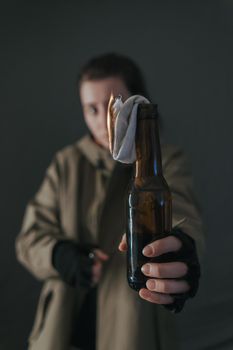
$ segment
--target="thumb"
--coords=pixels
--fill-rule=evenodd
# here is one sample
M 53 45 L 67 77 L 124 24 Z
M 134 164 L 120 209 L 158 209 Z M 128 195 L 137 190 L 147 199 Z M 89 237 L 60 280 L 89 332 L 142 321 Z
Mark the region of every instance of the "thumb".
M 118 247 L 118 249 L 122 252 L 128 251 L 127 250 L 127 244 L 126 239 L 126 235 L 125 233 L 122 237 L 121 241 Z

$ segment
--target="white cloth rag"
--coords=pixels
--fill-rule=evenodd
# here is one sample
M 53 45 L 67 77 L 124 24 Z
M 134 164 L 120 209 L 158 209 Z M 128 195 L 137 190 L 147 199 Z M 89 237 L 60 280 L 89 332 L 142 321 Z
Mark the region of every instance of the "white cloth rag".
M 114 160 L 124 163 L 130 164 L 136 162 L 136 156 L 135 137 L 137 121 L 137 111 L 139 103 L 150 103 L 150 101 L 144 97 L 140 95 L 135 95 L 130 97 L 123 103 L 120 96 L 116 98 L 113 107 L 114 114 L 116 115 L 114 133 L 114 138 L 112 155 Z

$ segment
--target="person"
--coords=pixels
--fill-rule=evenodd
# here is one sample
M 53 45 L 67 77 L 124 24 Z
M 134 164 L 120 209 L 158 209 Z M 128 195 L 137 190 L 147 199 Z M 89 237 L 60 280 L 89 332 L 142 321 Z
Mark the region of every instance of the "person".
M 185 300 L 196 293 L 199 275 L 199 261 L 203 245 L 203 235 L 201 219 L 193 193 L 191 176 L 184 154 L 179 148 L 169 145 L 162 145 L 162 158 L 164 174 L 173 195 L 173 234 L 162 237 L 144 248 L 143 254 L 150 257 L 182 252 L 182 259 L 161 263 L 151 263 L 143 266 L 143 273 L 148 277 L 147 286 L 138 293 L 130 289 L 127 283 L 125 253 L 127 247 L 124 234 L 125 230 L 125 213 L 124 204 L 126 189 L 132 174 L 132 167 L 114 161 L 110 155 L 106 121 L 108 105 L 110 94 L 122 96 L 123 101 L 132 95 L 139 94 L 149 98 L 142 74 L 136 63 L 129 58 L 115 53 L 109 53 L 92 58 L 82 69 L 77 84 L 85 121 L 89 130 L 88 134 L 73 144 L 56 153 L 47 171 L 41 187 L 27 206 L 21 231 L 16 240 L 16 251 L 18 259 L 36 278 L 44 281 L 39 301 L 34 325 L 29 338 L 29 350 L 63 350 L 74 349 L 91 350 L 95 349 L 102 350 L 176 349 L 176 336 L 174 326 L 174 316 L 167 308 L 180 299 L 183 306 Z

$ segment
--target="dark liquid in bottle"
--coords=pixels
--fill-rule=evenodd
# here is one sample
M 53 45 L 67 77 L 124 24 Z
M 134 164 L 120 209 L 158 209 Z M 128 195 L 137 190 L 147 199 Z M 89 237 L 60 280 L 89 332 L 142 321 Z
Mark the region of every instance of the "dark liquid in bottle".
M 153 258 L 145 257 L 142 253 L 143 248 L 150 243 L 155 240 L 157 235 L 159 234 L 170 231 L 171 215 L 171 196 L 169 191 L 164 188 L 154 186 L 150 189 L 144 190 L 137 190 L 134 186 L 131 190 L 128 199 L 128 212 L 127 235 L 128 253 L 127 260 L 127 272 L 128 282 L 131 288 L 138 290 L 145 287 L 147 278 L 141 271 L 142 265 L 153 260 Z

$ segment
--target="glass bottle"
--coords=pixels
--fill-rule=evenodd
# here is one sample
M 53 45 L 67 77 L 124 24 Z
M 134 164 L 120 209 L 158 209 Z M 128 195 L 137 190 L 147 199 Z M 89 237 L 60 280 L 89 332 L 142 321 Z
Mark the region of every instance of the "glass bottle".
M 137 291 L 144 287 L 146 283 L 147 277 L 141 272 L 141 268 L 146 262 L 153 261 L 153 259 L 145 257 L 142 253 L 143 248 L 155 239 L 159 234 L 171 231 L 172 221 L 172 199 L 170 190 L 163 175 L 158 120 L 157 105 L 143 103 L 138 106 L 137 118 L 136 141 L 136 160 L 134 174 L 129 187 L 127 202 L 127 243 L 128 247 L 127 254 L 127 276 L 130 287 Z

